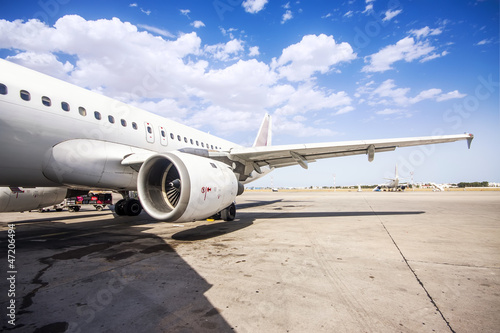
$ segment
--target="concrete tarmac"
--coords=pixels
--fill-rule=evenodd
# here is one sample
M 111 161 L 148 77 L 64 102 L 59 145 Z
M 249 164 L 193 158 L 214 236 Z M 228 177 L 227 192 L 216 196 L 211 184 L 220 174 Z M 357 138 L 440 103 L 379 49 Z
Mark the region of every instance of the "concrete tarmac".
M 1 214 L 0 257 L 3 276 L 0 280 L 2 331 L 25 332 L 371 332 L 499 332 L 500 321 L 500 192 L 411 192 L 397 193 L 304 191 L 300 192 L 247 192 L 237 198 L 237 219 L 231 222 L 160 223 L 143 213 L 137 217 L 116 217 L 109 208 L 101 212 L 85 209 L 77 213 L 62 212 Z M 11 274 L 8 266 L 8 223 L 15 223 L 15 273 Z M 15 300 L 15 327 L 8 323 L 9 305 Z M 15 278 L 15 296 L 8 296 L 12 274 Z

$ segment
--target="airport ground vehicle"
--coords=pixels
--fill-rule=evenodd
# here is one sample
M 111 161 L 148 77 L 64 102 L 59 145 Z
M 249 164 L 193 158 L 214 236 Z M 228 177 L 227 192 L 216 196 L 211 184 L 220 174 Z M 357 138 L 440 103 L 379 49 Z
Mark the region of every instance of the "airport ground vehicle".
M 70 212 L 78 212 L 83 205 L 93 205 L 96 210 L 100 211 L 104 209 L 108 205 L 112 204 L 112 197 L 111 193 L 100 193 L 96 194 L 90 193 L 87 195 L 83 195 L 69 198 L 65 199 L 65 205 Z

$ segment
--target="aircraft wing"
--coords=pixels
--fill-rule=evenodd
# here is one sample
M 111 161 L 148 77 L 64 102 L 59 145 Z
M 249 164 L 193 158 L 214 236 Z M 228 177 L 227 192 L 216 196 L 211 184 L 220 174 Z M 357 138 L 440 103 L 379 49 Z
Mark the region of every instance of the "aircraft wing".
M 247 148 L 235 148 L 230 151 L 229 158 L 232 160 L 249 163 L 253 164 L 256 170 L 263 166 L 268 166 L 276 168 L 300 164 L 303 168 L 307 168 L 308 162 L 313 162 L 319 159 L 344 156 L 367 154 L 369 161 L 372 161 L 375 153 L 388 151 L 392 151 L 399 147 L 405 147 L 432 144 L 452 142 L 462 140 L 467 140 L 469 148 L 474 135 L 467 133 L 466 134 L 404 138 L 337 142 L 272 146 L 263 146 Z

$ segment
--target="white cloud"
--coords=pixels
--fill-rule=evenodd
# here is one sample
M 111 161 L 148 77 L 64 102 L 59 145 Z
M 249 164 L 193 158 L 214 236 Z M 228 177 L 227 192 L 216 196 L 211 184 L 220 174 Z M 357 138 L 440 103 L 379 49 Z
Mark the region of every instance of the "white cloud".
M 279 116 L 275 116 L 273 120 L 273 126 L 274 134 L 299 137 L 330 137 L 339 135 L 339 132 L 332 130 L 328 128 L 320 128 L 308 126 L 306 123 L 307 117 L 294 117 L 290 119 Z
M 283 24 L 287 21 L 293 18 L 292 12 L 289 10 L 288 9 L 282 17 L 281 24 Z
M 386 115 L 399 114 L 405 111 L 401 110 L 402 109 L 394 109 L 386 108 L 386 109 L 379 111 L 374 112 L 379 115 Z
M 205 24 L 201 21 L 195 20 L 197 21 L 192 22 L 191 25 L 195 28 L 205 27 Z
M 385 17 L 381 20 L 384 21 L 388 21 L 400 14 L 402 11 L 403 10 L 399 10 L 391 11 L 390 9 L 385 12 Z
M 415 43 L 415 40 L 411 37 L 406 37 L 395 43 L 397 44 L 387 46 L 378 52 L 365 58 L 365 62 L 369 62 L 369 64 L 363 67 L 362 72 L 383 72 L 392 69 L 391 65 L 396 62 L 403 60 L 407 62 L 411 62 L 417 59 L 425 56 L 432 52 L 435 48 L 426 41 L 420 41 Z
M 366 5 L 365 10 L 361 13 L 368 13 L 372 11 L 373 11 L 373 2 L 376 0 L 366 0 Z
M 223 61 L 233 60 L 236 57 L 244 50 L 243 41 L 237 39 L 233 39 L 225 44 L 221 43 L 213 45 L 205 46 L 204 51 L 212 56 L 216 59 Z
M 260 12 L 264 7 L 267 4 L 268 0 L 244 0 L 242 4 L 246 12 L 254 14 Z
M 447 51 L 435 52 L 436 47 L 431 45 L 431 41 L 425 37 L 441 35 L 444 29 L 440 28 L 432 29 L 427 26 L 420 29 L 414 29 L 409 31 L 410 36 L 408 36 L 400 40 L 395 45 L 389 45 L 381 49 L 380 51 L 369 56 L 365 57 L 365 61 L 369 65 L 364 66 L 362 70 L 364 72 L 382 72 L 393 69 L 392 64 L 399 61 L 411 62 L 418 59 L 421 63 L 450 54 Z
M 424 100 L 429 99 L 434 99 L 441 95 L 442 91 L 441 89 L 433 88 L 421 92 L 416 96 L 415 97 L 410 99 L 409 102 L 412 104 L 417 103 Z
M 260 55 L 259 48 L 258 46 L 254 46 L 249 48 L 249 56 L 252 57 Z
M 347 12 L 342 16 L 347 17 L 352 17 L 354 13 L 351 9 L 350 11 Z M 330 15 L 329 13 L 328 15 Z
M 418 38 L 426 37 L 429 36 L 433 36 L 441 34 L 443 32 L 441 28 L 432 29 L 427 26 L 426 27 L 419 29 L 414 29 L 410 31 L 410 34 L 414 35 Z
M 162 36 L 170 38 L 174 38 L 175 36 L 168 31 L 163 29 L 147 25 L 139 24 L 138 23 L 138 27 L 153 33 L 155 33 Z
M 23 52 L 7 58 L 9 61 L 21 64 L 30 64 L 30 68 L 48 74 L 57 78 L 63 79 L 67 79 L 67 75 L 75 68 L 71 63 L 67 62 L 64 63 L 60 62 L 54 54 L 50 53 Z
M 476 45 L 480 46 L 481 45 L 486 45 L 492 43 L 492 39 L 484 39 L 475 44 Z
M 409 97 L 410 88 L 398 88 L 392 79 L 388 79 L 375 88 L 372 87 L 373 81 L 366 85 L 358 88 L 357 99 L 364 95 L 369 95 L 368 102 L 367 103 L 372 106 L 381 105 L 395 106 L 399 108 L 396 109 L 392 108 L 377 112 L 377 114 L 386 114 L 397 113 L 395 110 L 401 111 L 400 107 L 407 107 L 425 100 L 433 100 L 439 102 L 451 99 L 464 97 L 467 95 L 459 93 L 457 90 L 447 93 L 443 93 L 441 89 L 437 88 L 433 88 L 422 91 L 413 97 Z M 389 110 L 393 110 L 395 112 L 390 112 Z
M 116 18 L 91 21 L 75 15 L 69 15 L 60 18 L 52 27 L 36 20 L 25 22 L 0 20 L 0 46 L 17 52 L 9 60 L 146 109 L 189 125 L 226 134 L 235 133 L 250 129 L 254 130 L 260 121 L 260 114 L 281 110 L 279 117 L 301 132 L 294 135 L 334 135 L 331 130 L 303 125 L 301 118 L 290 119 L 299 115 L 304 117 L 312 111 L 333 114 L 342 114 L 353 110 L 351 98 L 346 92 L 327 91 L 306 80 L 313 76 L 330 71 L 334 65 L 356 58 L 348 43 L 335 43 L 332 36 L 305 36 L 301 42 L 284 49 L 279 61 L 275 59 L 271 65 L 255 59 L 245 60 L 240 59 L 247 55 L 255 56 L 259 54 L 258 46 L 249 47 L 245 55 L 245 41 L 237 39 L 214 45 L 203 45 L 200 37 L 194 32 L 175 36 L 169 35 L 171 41 L 158 36 L 169 34 L 147 26 L 141 26 L 142 32 L 135 26 Z M 234 63 L 210 62 L 213 58 L 224 61 L 232 59 Z
M 454 91 L 444 94 L 442 94 L 436 98 L 436 101 L 441 102 L 441 101 L 445 101 L 451 99 L 465 98 L 466 94 L 459 93 L 458 90 L 454 90 Z
M 440 53 L 433 53 L 425 57 L 420 60 L 421 63 L 441 57 L 445 56 L 446 55 L 450 53 L 448 51 L 444 51 Z
M 339 114 L 348 112 L 354 110 L 351 106 L 352 99 L 343 91 L 336 93 L 324 91 L 308 83 L 299 86 L 289 97 L 286 104 L 276 109 L 276 114 L 289 116 L 312 111 L 328 110 L 337 112 L 341 111 Z M 349 107 L 348 110 L 344 108 Z
M 292 45 L 284 49 L 279 59 L 273 62 L 281 76 L 286 78 L 291 81 L 301 81 L 309 79 L 318 72 L 323 74 L 331 70 L 333 66 L 343 62 L 347 62 L 357 57 L 350 45 L 345 42 L 337 44 L 332 36 L 322 35 L 310 35 L 304 36 L 300 42 Z
M 398 88 L 397 89 L 393 79 L 389 79 L 385 81 L 371 93 L 371 96 L 381 97 L 383 99 L 377 102 L 383 104 L 388 104 L 390 103 L 400 105 L 407 105 L 409 101 L 407 95 L 411 88 Z M 392 102 L 388 102 L 387 97 Z
M 185 16 L 189 18 L 189 13 L 192 12 L 188 9 L 180 9 L 180 13 Z

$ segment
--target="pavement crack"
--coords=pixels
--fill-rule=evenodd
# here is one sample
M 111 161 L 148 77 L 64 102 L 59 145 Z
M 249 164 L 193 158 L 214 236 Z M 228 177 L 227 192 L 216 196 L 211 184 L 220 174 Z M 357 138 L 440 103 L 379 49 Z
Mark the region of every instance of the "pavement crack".
M 420 279 L 414 270 L 396 242 L 378 214 L 373 209 L 369 202 L 367 200 L 367 204 L 377 217 L 380 223 L 388 235 L 391 240 L 403 259 L 407 266 L 414 276 L 416 280 L 424 291 L 429 299 L 448 327 L 452 333 L 456 333 L 449 322 L 444 315 L 426 288 L 424 284 Z
M 419 284 L 425 292 L 431 303 L 432 303 L 436 310 L 440 315 L 452 333 L 456 333 L 449 322 L 445 317 L 444 315 L 426 288 L 424 284 L 419 278 L 415 271 L 411 266 L 409 262 L 403 253 L 390 233 L 382 221 L 379 219 L 380 222 L 400 254 L 407 266 L 410 270 Z

